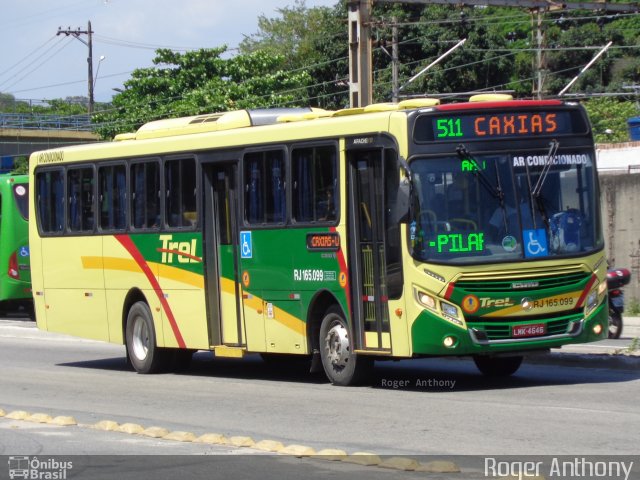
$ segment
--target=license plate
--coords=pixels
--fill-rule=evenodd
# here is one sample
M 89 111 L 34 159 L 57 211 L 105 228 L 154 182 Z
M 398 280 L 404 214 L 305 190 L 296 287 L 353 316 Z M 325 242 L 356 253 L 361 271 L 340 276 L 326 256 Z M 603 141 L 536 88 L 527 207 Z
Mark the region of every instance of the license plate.
M 512 327 L 512 337 L 514 338 L 531 337 L 544 335 L 546 332 L 546 324 L 528 324 L 526 325 L 520 325 Z

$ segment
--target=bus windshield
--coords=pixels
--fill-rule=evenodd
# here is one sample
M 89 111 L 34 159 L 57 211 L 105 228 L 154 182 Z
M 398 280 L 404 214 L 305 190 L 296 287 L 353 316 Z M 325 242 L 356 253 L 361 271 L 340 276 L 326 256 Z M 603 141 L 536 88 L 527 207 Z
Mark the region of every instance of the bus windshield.
M 411 160 L 413 187 L 410 233 L 412 253 L 417 260 L 441 263 L 485 263 L 581 254 L 602 248 L 603 242 L 595 191 L 597 184 L 594 160 L 588 150 L 564 150 L 554 142 L 552 149 L 512 153 L 470 152 L 461 144 L 456 155 L 435 157 L 419 157 Z

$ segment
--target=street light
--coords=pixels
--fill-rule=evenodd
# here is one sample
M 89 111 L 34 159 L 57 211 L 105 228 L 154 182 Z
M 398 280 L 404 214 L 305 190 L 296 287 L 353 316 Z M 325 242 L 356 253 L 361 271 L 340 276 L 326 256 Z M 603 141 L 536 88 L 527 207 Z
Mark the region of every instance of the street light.
M 105 60 L 106 57 L 103 55 L 102 54 L 99 58 L 99 60 L 96 69 L 96 73 L 93 82 L 93 88 L 95 91 L 95 87 L 97 80 L 99 72 L 100 65 L 103 60 Z

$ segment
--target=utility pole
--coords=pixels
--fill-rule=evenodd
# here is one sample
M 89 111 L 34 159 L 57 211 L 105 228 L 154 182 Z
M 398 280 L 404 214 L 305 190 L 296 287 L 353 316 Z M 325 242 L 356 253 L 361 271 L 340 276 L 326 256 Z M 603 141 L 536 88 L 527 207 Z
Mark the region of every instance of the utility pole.
M 399 59 L 398 36 L 397 18 L 393 16 L 392 21 L 392 89 L 392 102 L 397 103 L 399 99 Z
M 92 115 L 94 107 L 94 92 L 93 69 L 92 40 L 92 34 L 91 23 L 89 20 L 87 30 L 83 31 L 79 29 L 74 30 L 68 29 L 63 31 L 60 26 L 56 35 L 60 35 L 73 36 L 88 47 L 88 56 L 87 60 L 88 66 L 88 95 L 89 99 L 88 106 L 88 113 Z M 87 35 L 87 41 L 83 40 L 79 35 Z
M 380 3 L 399 3 L 427 5 L 431 4 L 452 5 L 461 7 L 466 6 L 496 6 L 526 8 L 537 15 L 536 39 L 537 43 L 536 68 L 536 85 L 533 92 L 540 99 L 543 93 L 544 73 L 544 57 L 543 53 L 544 37 L 542 26 L 542 13 L 554 10 L 591 10 L 611 12 L 640 12 L 640 2 L 624 3 L 616 3 L 604 1 L 580 2 L 563 2 L 555 0 L 374 0 Z M 349 71 L 350 103 L 351 107 L 362 107 L 372 102 L 372 84 L 371 37 L 370 32 L 372 0 L 350 0 L 348 6 L 350 61 Z
M 372 0 L 351 0 L 348 5 L 349 45 L 349 82 L 350 104 L 351 108 L 363 107 L 372 103 L 372 50 L 370 17 Z

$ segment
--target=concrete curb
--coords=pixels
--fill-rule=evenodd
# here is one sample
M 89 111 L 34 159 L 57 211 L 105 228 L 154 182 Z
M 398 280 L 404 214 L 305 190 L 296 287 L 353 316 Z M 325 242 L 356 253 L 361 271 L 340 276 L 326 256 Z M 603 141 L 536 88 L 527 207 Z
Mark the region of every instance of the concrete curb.
M 339 461 L 366 466 L 406 471 L 418 471 L 436 473 L 459 473 L 460 469 L 455 463 L 447 461 L 434 461 L 424 464 L 414 458 L 402 456 L 383 458 L 375 454 L 363 452 L 356 452 L 350 455 L 343 450 L 331 449 L 324 449 L 317 452 L 311 447 L 295 444 L 285 446 L 280 442 L 273 440 L 262 440 L 256 443 L 250 437 L 240 436 L 234 436 L 227 438 L 217 433 L 209 433 L 196 437 L 193 433 L 184 431 L 170 431 L 162 427 L 157 426 L 146 428 L 134 423 L 126 423 L 119 426 L 117 422 L 110 420 L 103 420 L 93 424 L 78 424 L 74 418 L 69 416 L 60 416 L 53 418 L 47 413 L 31 413 L 21 410 L 12 411 L 8 414 L 0 407 L 0 419 L 29 422 L 53 424 L 59 426 L 118 432 L 131 435 L 137 435 L 169 441 L 206 443 L 248 448 L 258 451 L 268 451 L 274 454 L 301 458 L 308 457 L 325 461 Z

